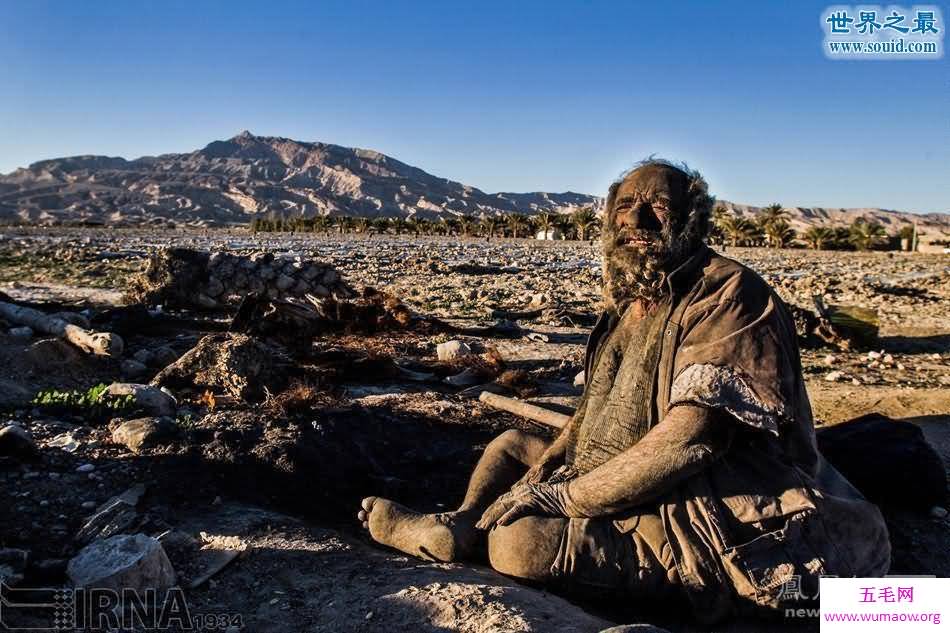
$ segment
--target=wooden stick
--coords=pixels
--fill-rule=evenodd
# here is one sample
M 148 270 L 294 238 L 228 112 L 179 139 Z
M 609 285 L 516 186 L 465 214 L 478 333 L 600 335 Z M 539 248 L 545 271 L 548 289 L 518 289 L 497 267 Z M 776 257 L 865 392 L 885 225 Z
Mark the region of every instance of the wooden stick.
M 121 356 L 124 346 L 122 339 L 117 335 L 110 333 L 96 332 L 84 329 L 59 318 L 50 316 L 38 310 L 0 301 L 0 317 L 17 324 L 28 326 L 34 330 L 62 338 L 83 350 L 91 354 L 117 357 Z
M 520 416 L 561 430 L 572 417 L 519 400 L 492 393 L 484 390 L 479 397 L 480 401 L 497 409 L 509 412 Z

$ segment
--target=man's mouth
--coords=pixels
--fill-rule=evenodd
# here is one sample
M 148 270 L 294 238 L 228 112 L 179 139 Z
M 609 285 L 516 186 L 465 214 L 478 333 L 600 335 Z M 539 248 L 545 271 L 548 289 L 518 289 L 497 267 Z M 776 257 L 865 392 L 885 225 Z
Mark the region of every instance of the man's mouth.
M 641 234 L 635 234 L 631 235 L 626 235 L 618 238 L 617 243 L 620 246 L 647 247 L 653 245 L 657 240 L 652 236 Z

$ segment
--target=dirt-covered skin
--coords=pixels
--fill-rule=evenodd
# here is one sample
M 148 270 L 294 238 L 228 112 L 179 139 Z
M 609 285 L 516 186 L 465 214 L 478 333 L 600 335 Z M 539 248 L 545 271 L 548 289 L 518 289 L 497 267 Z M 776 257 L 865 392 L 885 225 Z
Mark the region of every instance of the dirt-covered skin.
M 314 630 L 418 630 L 417 622 L 430 622 L 430 630 L 476 630 L 488 611 L 506 614 L 542 594 L 521 586 L 516 601 L 505 590 L 480 585 L 460 570 L 406 559 L 397 553 L 369 553 L 359 540 L 370 542 L 354 512 L 367 493 L 390 498 L 426 513 L 450 512 L 465 493 L 467 479 L 487 443 L 507 429 L 548 432 L 506 414 L 496 413 L 447 384 L 402 382 L 369 376 L 338 386 L 330 396 L 286 413 L 219 400 L 214 408 L 185 398 L 175 442 L 136 454 L 112 442 L 109 422 L 41 411 L 23 403 L 4 410 L 0 424 L 15 419 L 32 433 L 41 453 L 37 461 L 0 464 L 0 505 L 13 511 L 0 514 L 0 547 L 26 547 L 36 561 L 65 561 L 78 550 L 72 537 L 97 505 L 139 481 L 149 483 L 136 528 L 153 535 L 174 527 L 188 531 L 214 530 L 248 539 L 256 548 L 188 596 L 206 612 L 244 613 L 247 630 L 273 630 L 292 611 L 302 627 Z M 240 231 L 13 230 L 0 228 L 0 254 L 11 266 L 0 266 L 0 291 L 20 300 L 78 302 L 78 310 L 116 300 L 127 271 L 143 264 L 148 250 L 166 244 L 212 248 L 227 245 L 246 253 L 265 248 L 314 253 L 332 263 L 355 286 L 370 284 L 394 293 L 420 313 L 462 318 L 461 325 L 489 325 L 491 308 L 517 309 L 559 300 L 575 312 L 593 312 L 599 308 L 599 244 L 400 237 L 253 235 Z M 872 410 L 916 422 L 947 461 L 950 451 L 950 257 L 899 253 L 847 253 L 731 248 L 725 252 L 761 272 L 784 298 L 806 306 L 811 294 L 824 293 L 831 303 L 852 303 L 878 308 L 881 319 L 880 357 L 865 351 L 803 350 L 804 371 L 817 420 L 830 425 Z M 531 399 L 547 406 L 572 406 L 580 390 L 571 384 L 581 365 L 587 327 L 542 318 L 518 323 L 548 339 L 460 337 L 474 345 L 492 345 L 512 368 L 524 370 L 535 386 Z M 37 339 L 15 340 L 0 323 L 0 395 L 49 387 L 78 388 L 121 378 L 119 363 L 79 357 L 66 347 Z M 892 522 L 896 572 L 950 575 L 950 526 L 945 519 L 906 515 Z M 342 334 L 323 344 L 371 348 L 375 352 L 416 361 L 435 360 L 435 347 L 448 336 L 395 333 L 367 338 Z M 126 357 L 167 344 L 181 355 L 216 327 L 214 316 L 186 328 L 128 336 Z M 236 500 L 305 518 L 311 523 L 291 528 L 263 512 L 238 510 L 245 520 L 215 526 L 215 508 L 231 508 Z M 554 605 L 559 629 L 588 615 L 562 601 Z M 34 267 L 39 253 L 52 263 L 61 248 L 87 264 Z M 662 614 L 643 618 L 675 630 L 695 630 L 691 625 Z M 68 434 L 77 441 L 73 451 L 49 443 Z M 531 626 L 508 623 L 526 630 L 551 630 L 540 615 Z M 96 466 L 92 474 L 75 471 L 85 462 Z M 453 616 L 455 600 L 469 600 Z

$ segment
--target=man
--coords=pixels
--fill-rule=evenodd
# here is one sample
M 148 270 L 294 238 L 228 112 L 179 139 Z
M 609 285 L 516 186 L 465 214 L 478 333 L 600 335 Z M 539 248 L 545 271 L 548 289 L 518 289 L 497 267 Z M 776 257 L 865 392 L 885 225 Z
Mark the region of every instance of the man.
M 777 294 L 754 272 L 713 252 L 704 244 L 712 201 L 700 174 L 659 160 L 646 160 L 609 188 L 603 229 L 605 310 L 589 339 L 585 366 L 587 382 L 578 410 L 554 442 L 510 430 L 489 444 L 474 471 L 463 503 L 456 512 L 424 515 L 379 497 L 364 498 L 359 518 L 375 540 L 414 555 L 445 561 L 465 559 L 478 552 L 486 534 L 489 562 L 498 572 L 583 593 L 614 593 L 652 601 L 686 595 L 699 618 L 711 622 L 747 608 L 775 610 L 794 599 L 816 595 L 819 575 L 880 576 L 888 570 L 890 547 L 882 515 L 818 454 L 792 319 Z

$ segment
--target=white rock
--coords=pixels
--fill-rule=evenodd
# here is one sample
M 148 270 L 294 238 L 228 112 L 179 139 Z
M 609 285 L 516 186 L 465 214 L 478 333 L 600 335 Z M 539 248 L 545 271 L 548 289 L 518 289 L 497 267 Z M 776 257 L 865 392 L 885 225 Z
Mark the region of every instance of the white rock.
M 827 354 L 823 360 L 824 364 L 828 366 L 832 366 L 836 364 L 838 360 L 837 357 L 831 354 Z
M 881 358 L 883 354 L 881 352 L 873 351 L 869 351 L 866 357 L 870 360 L 876 360 Z
M 85 463 L 76 468 L 76 473 L 89 473 L 95 470 L 95 466 L 89 463 Z
M 462 341 L 458 340 L 452 340 L 437 345 L 437 356 L 439 361 L 449 361 L 471 355 L 472 351 L 469 345 Z
M 940 506 L 934 506 L 930 511 L 930 515 L 935 518 L 940 519 L 945 519 L 948 515 L 948 510 Z
M 142 591 L 146 589 L 167 590 L 175 584 L 175 572 L 161 544 L 155 539 L 142 534 L 130 535 L 118 535 L 94 542 L 84 548 L 68 563 L 67 574 L 73 586 L 82 588 L 127 589 Z
M 839 371 L 833 371 L 824 376 L 824 380 L 829 381 L 836 381 L 840 379 L 844 376 L 843 372 Z
M 112 383 L 105 392 L 110 395 L 133 395 L 137 406 L 154 415 L 167 415 L 174 416 L 177 406 L 176 399 L 156 387 L 148 385 L 132 383 Z
M 574 376 L 573 385 L 575 386 L 584 387 L 586 380 L 586 372 L 583 370 Z

